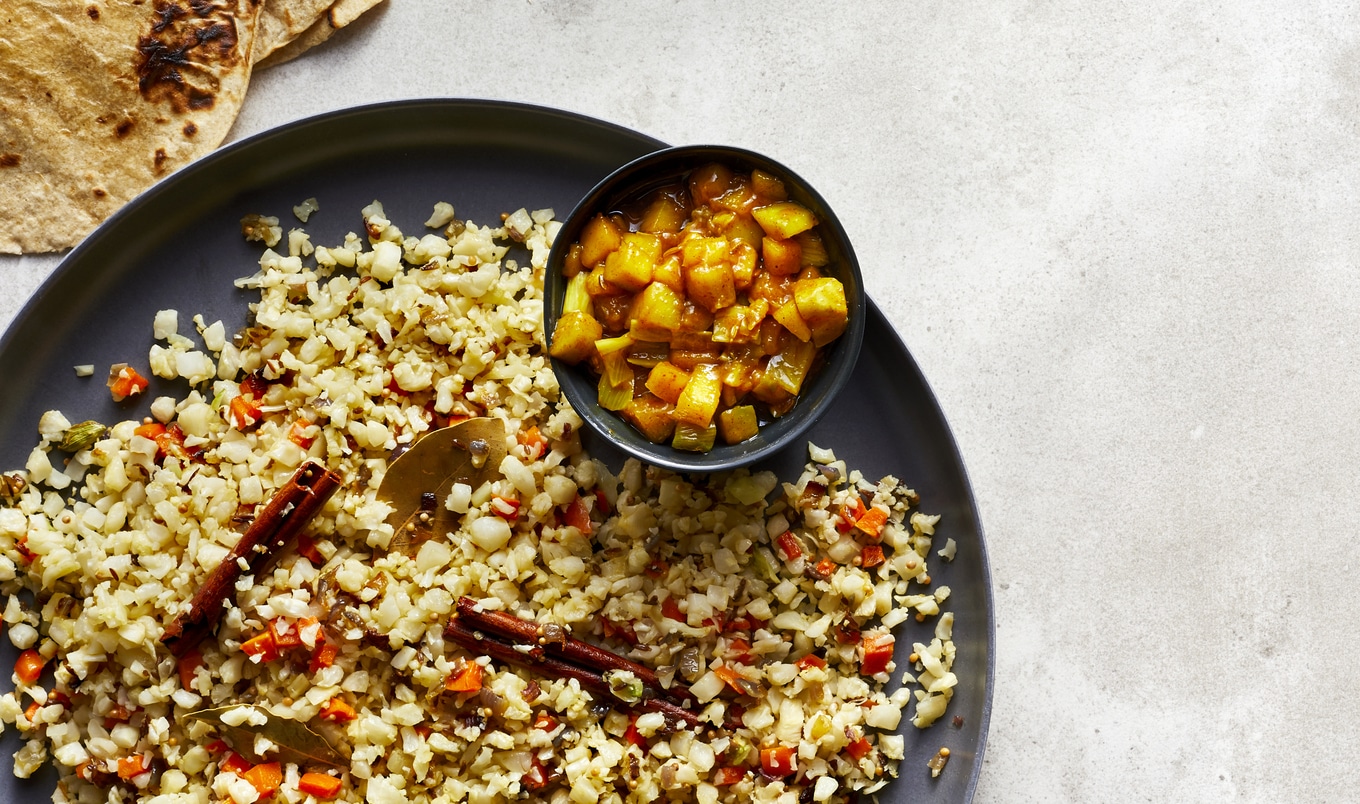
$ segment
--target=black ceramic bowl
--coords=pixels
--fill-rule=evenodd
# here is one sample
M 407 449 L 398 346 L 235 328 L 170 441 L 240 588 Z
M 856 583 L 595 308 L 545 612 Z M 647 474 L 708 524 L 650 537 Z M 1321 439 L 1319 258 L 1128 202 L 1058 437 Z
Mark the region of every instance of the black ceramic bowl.
M 583 227 L 598 212 L 609 212 L 706 164 L 717 162 L 740 174 L 759 169 L 782 179 L 791 199 L 812 210 L 831 261 L 822 271 L 841 280 L 845 290 L 849 319 L 845 332 L 823 349 L 819 368 L 805 381 L 793 410 L 761 427 L 757 435 L 734 445 L 719 443 L 708 453 L 684 451 L 650 441 L 617 414 L 598 405 L 597 382 L 584 364 L 572 365 L 553 359 L 553 366 L 563 393 L 576 411 L 594 429 L 623 450 L 651 464 L 687 472 L 717 472 L 753 463 L 790 445 L 827 411 L 836 395 L 846 386 L 858 358 L 866 325 L 867 304 L 859 264 L 843 227 L 828 204 L 807 182 L 782 164 L 755 152 L 728 146 L 701 145 L 667 148 L 642 157 L 617 170 L 595 186 L 574 209 L 557 234 L 548 261 L 545 279 L 544 327 L 550 344 L 561 313 L 567 282 L 561 269 L 570 246 L 579 240 Z

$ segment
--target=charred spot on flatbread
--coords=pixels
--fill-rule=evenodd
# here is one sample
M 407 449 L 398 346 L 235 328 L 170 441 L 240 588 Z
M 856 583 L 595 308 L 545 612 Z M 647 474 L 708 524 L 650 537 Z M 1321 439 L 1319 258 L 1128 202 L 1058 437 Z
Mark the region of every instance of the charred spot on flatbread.
M 98 21 L 100 17 L 100 11 L 98 7 L 94 5 L 89 5 L 86 10 L 86 14 L 94 21 Z
M 120 139 L 127 136 L 135 125 L 135 121 L 130 118 L 126 118 L 114 126 L 115 135 Z
M 198 131 L 196 124 L 191 121 L 190 122 L 186 122 L 182 129 L 183 134 L 187 137 L 193 137 Z
M 0 155 L 0 167 L 6 168 L 10 168 L 19 166 L 22 160 L 21 155 L 16 153 L 5 153 Z
M 211 0 L 189 0 L 188 8 L 176 2 L 157 0 L 155 6 L 156 14 L 149 33 L 138 40 L 136 72 L 140 94 L 149 102 L 170 104 L 177 114 L 211 109 L 216 101 L 218 82 L 212 73 L 204 69 L 204 63 L 230 67 L 240 59 L 236 22 L 230 6 Z

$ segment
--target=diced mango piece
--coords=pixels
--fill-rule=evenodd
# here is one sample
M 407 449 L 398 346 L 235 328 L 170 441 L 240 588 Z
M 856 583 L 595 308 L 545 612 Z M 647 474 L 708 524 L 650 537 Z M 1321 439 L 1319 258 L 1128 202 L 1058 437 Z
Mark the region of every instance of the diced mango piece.
M 607 256 L 604 266 L 604 276 L 607 281 L 629 292 L 636 292 L 647 286 L 652 280 L 652 271 L 660 259 L 662 247 L 659 237 L 653 234 L 640 232 L 631 232 L 623 234 L 619 248 Z
M 758 249 L 761 240 L 765 235 L 764 231 L 750 214 L 731 214 L 730 219 L 725 219 L 720 225 L 715 217 L 715 224 L 719 224 L 721 233 L 732 243 L 744 243 Z
M 635 298 L 629 318 L 629 328 L 634 337 L 641 340 L 656 341 L 669 341 L 675 332 L 680 330 L 684 307 L 684 298 L 667 286 L 659 282 L 653 281 L 644 288 Z
M 638 229 L 643 232 L 654 233 L 668 232 L 675 233 L 681 230 L 689 215 L 689 209 L 673 196 L 661 191 L 652 200 L 644 211 Z
M 746 243 L 738 243 L 733 246 L 732 250 L 733 262 L 732 266 L 734 287 L 737 291 L 746 291 L 751 286 L 759 260 L 756 248 Z
M 812 342 L 819 347 L 828 344 L 844 331 L 848 322 L 848 311 L 844 288 L 841 282 L 833 277 L 823 277 L 818 279 L 800 280 L 794 284 L 794 300 L 799 313 L 812 333 Z
M 706 427 L 711 423 L 719 404 L 722 386 L 717 367 L 711 364 L 700 364 L 695 367 L 685 388 L 676 402 L 674 415 L 677 421 L 700 427 Z
M 816 226 L 818 222 L 812 211 L 797 203 L 787 201 L 756 208 L 751 212 L 768 236 L 780 239 L 787 239 Z
M 754 436 L 758 431 L 758 422 L 754 406 L 744 405 L 723 410 L 719 415 L 718 422 L 719 433 L 725 442 L 729 444 L 738 443 Z
M 664 401 L 673 405 L 678 401 L 690 378 L 690 373 L 669 362 L 663 361 L 655 365 L 649 373 L 646 383 L 646 388 L 654 395 Z
M 748 293 L 751 299 L 766 299 L 771 303 L 772 307 L 777 308 L 793 300 L 792 290 L 794 278 L 790 276 L 780 276 L 761 271 L 757 271 Z
M 798 311 L 797 305 L 793 301 L 775 309 L 773 316 L 790 334 L 802 341 L 809 341 L 812 337 L 811 329 Z
M 752 190 L 759 198 L 762 204 L 766 204 L 787 201 L 787 190 L 782 180 L 767 172 L 757 169 L 751 175 Z
M 603 335 L 603 329 L 599 322 L 587 313 L 571 312 L 560 317 L 553 333 L 550 351 L 551 356 L 570 364 L 577 364 L 591 355 L 594 351 L 594 343 Z
M 652 277 L 654 282 L 658 282 L 670 288 L 677 293 L 683 295 L 685 290 L 682 269 L 679 254 L 663 255 L 662 260 L 654 267 Z
M 762 238 L 761 245 L 763 264 L 765 270 L 774 275 L 788 275 L 797 274 L 802 266 L 801 260 L 802 254 L 801 246 L 796 239 L 788 240 L 780 240 L 766 236 Z
M 644 394 L 630 400 L 621 412 L 622 416 L 641 432 L 652 443 L 664 443 L 672 437 L 676 424 L 672 414 L 673 406 L 650 394 Z
M 691 171 L 689 178 L 689 187 L 692 200 L 696 206 L 706 205 L 711 201 L 719 197 L 732 186 L 733 174 L 729 168 L 719 163 L 710 163 Z
M 585 268 L 593 268 L 619 247 L 621 242 L 621 231 L 613 220 L 602 214 L 598 214 L 583 227 L 580 241 L 581 245 L 580 262 Z

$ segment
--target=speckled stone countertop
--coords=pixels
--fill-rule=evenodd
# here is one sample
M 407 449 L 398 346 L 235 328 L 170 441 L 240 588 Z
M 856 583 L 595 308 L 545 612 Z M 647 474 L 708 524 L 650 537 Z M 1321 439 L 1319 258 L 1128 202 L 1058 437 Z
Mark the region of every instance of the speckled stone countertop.
M 557 107 L 618 123 L 672 143 L 720 142 L 765 151 L 809 179 L 838 211 L 858 251 L 870 292 L 892 320 L 939 397 L 970 471 L 990 549 L 996 607 L 994 714 L 976 801 L 1344 801 L 1353 797 L 1360 671 L 1348 653 L 1360 624 L 1360 505 L 1354 492 L 1360 461 L 1360 136 L 1360 14 L 1355 3 L 1039 1 L 965 3 L 691 3 L 391 0 L 317 51 L 255 77 L 232 140 L 327 110 L 391 98 L 489 97 Z M 0 324 L 9 322 L 59 259 L 0 257 Z

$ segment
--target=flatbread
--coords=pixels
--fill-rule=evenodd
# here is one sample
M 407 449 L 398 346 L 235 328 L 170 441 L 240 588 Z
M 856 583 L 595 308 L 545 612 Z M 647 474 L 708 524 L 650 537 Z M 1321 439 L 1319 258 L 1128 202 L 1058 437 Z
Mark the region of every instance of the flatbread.
M 337 0 L 326 13 L 303 33 L 259 62 L 256 68 L 263 69 L 281 64 L 296 58 L 308 50 L 327 41 L 336 31 L 350 24 L 368 10 L 378 5 L 383 0 Z
M 0 155 L 0 253 L 59 251 L 73 246 L 106 217 L 156 181 L 221 144 L 236 117 L 247 89 L 260 0 L 151 0 L 124 2 L 92 0 L 3 0 L 0 11 Z
M 252 54 L 252 63 L 257 63 L 267 56 L 295 39 L 324 16 L 334 0 L 264 0 L 263 7 L 256 33 Z

